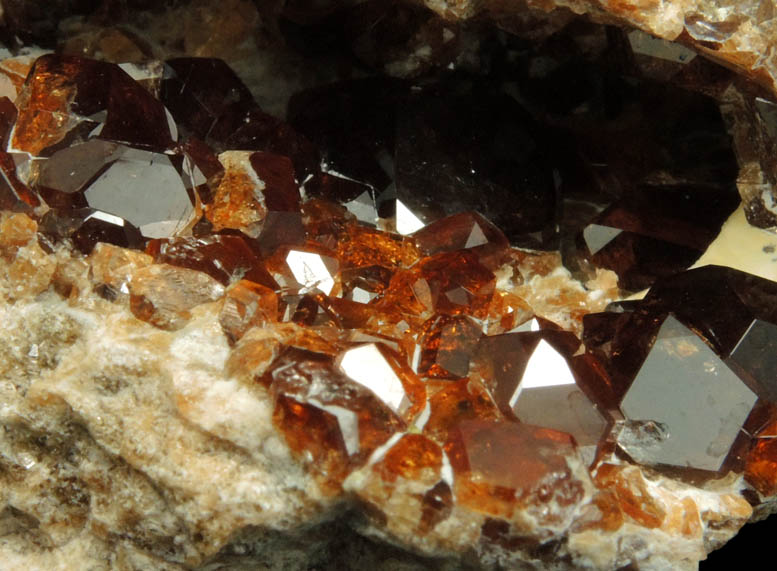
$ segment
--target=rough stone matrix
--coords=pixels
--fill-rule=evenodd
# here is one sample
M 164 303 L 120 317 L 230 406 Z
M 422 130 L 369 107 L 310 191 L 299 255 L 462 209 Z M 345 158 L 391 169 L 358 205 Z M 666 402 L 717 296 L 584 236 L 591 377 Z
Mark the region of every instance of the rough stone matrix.
M 144 255 L 101 243 L 86 261 L 63 248 L 44 255 L 33 236 L 34 224 L 23 215 L 5 215 L 2 236 L 6 255 L 2 264 L 2 386 L 0 472 L 2 509 L 0 547 L 3 569 L 155 569 L 218 568 L 219 562 L 240 562 L 244 569 L 342 568 L 360 560 L 384 569 L 499 567 L 529 560 L 539 569 L 612 568 L 638 561 L 641 569 L 693 569 L 706 552 L 727 541 L 750 518 L 753 508 L 741 497 L 742 477 L 725 476 L 699 487 L 659 476 L 636 466 L 601 464 L 593 479 L 613 492 L 596 492 L 583 465 L 569 465 L 583 484 L 581 502 L 561 520 L 535 513 L 554 539 L 547 547 L 524 551 L 519 545 L 471 543 L 489 524 L 485 514 L 460 506 L 424 537 L 414 531 L 421 506 L 412 499 L 437 476 L 400 475 L 390 486 L 382 476 L 380 455 L 345 480 L 346 495 L 331 496 L 303 469 L 272 425 L 272 402 L 265 391 L 228 366 L 229 345 L 218 320 L 222 302 L 207 302 L 192 308 L 189 321 L 177 331 L 162 330 L 135 318 L 125 303 L 107 301 L 93 293 L 93 280 L 142 275 L 149 262 Z M 354 515 L 355 497 L 383 506 L 388 522 Z M 601 493 L 616 493 L 630 510 L 627 514 L 602 513 Z M 543 279 L 548 290 L 579 287 L 558 272 Z M 459 552 L 473 547 L 479 556 L 473 561 Z M 409 546 L 410 552 L 395 551 L 391 543 Z M 106 256 L 114 256 L 112 266 L 106 270 Z M 590 300 L 589 309 L 601 307 L 601 302 Z

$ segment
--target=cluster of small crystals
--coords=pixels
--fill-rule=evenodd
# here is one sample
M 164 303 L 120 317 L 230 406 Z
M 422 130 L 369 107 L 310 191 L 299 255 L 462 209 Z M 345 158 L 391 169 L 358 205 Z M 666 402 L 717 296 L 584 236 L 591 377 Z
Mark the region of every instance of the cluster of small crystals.
M 692 502 L 680 502 L 675 513 L 653 499 L 638 465 L 712 477 L 734 468 L 763 496 L 776 493 L 774 345 L 777 341 L 777 284 L 718 266 L 676 273 L 694 260 L 735 205 L 733 154 L 714 102 L 696 93 L 682 92 L 666 113 L 695 110 L 705 114 L 666 159 L 667 138 L 639 113 L 670 90 L 646 81 L 638 95 L 622 81 L 623 100 L 613 108 L 597 108 L 595 85 L 586 99 L 528 112 L 506 93 L 481 92 L 479 86 L 452 76 L 422 87 L 375 77 L 314 89 L 292 99 L 288 124 L 263 112 L 234 73 L 221 60 L 184 58 L 157 65 L 124 66 L 71 56 L 45 55 L 34 61 L 15 99 L 0 98 L 2 242 L 11 283 L 20 283 L 52 266 L 35 294 L 50 286 L 73 300 L 79 296 L 51 258 L 69 247 L 86 260 L 96 295 L 129 308 L 136 318 L 166 331 L 184 329 L 199 306 L 215 303 L 230 350 L 227 373 L 273 400 L 273 424 L 325 494 L 358 497 L 369 519 L 400 537 L 430 537 L 442 549 L 466 549 L 446 542 L 452 520 L 472 526 L 467 540 L 518 552 L 572 531 L 614 532 L 627 524 L 699 537 L 707 522 Z M 511 244 L 546 248 L 570 237 L 588 245 L 581 266 L 624 232 L 615 260 L 642 272 L 618 272 L 630 289 L 655 284 L 644 302 L 607 305 L 617 294 L 614 277 L 599 269 L 590 274 L 589 290 L 569 278 L 558 253 L 523 249 Z M 667 269 L 641 263 L 671 242 L 680 250 Z M 636 135 L 645 137 L 640 163 L 620 155 L 619 143 Z M 558 87 L 554 73 L 531 85 L 534 105 Z M 549 165 L 546 152 L 552 134 L 567 142 L 558 163 Z M 723 160 L 707 170 L 697 167 L 696 145 Z M 701 200 L 712 214 L 692 228 L 689 214 Z M 559 224 L 562 205 L 567 217 L 598 216 L 595 222 Z M 607 182 L 630 191 L 627 198 L 600 192 Z M 643 205 L 659 210 L 667 192 L 674 201 L 664 219 Z M 595 182 L 596 191 L 578 211 L 581 193 Z M 590 128 L 594 119 L 605 121 L 603 130 Z

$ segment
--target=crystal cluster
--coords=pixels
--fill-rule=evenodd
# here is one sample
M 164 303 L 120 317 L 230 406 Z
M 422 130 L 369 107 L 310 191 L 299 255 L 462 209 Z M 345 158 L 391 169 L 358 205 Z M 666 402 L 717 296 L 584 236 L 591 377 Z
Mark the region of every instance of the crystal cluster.
M 117 346 L 119 372 L 87 378 L 55 368 L 29 396 L 37 406 L 69 406 L 71 420 L 135 468 L 167 455 L 185 465 L 183 441 L 197 450 L 191 468 L 208 474 L 208 457 L 235 452 L 246 466 L 260 453 L 283 461 L 296 480 L 277 486 L 294 507 L 307 495 L 316 501 L 273 522 L 268 495 L 237 511 L 229 531 L 249 526 L 284 531 L 358 507 L 351 525 L 360 532 L 432 557 L 476 556 L 484 568 L 534 566 L 658 568 L 677 553 L 683 566 L 692 566 L 751 515 L 752 507 L 740 494 L 718 492 L 719 483 L 738 477 L 754 505 L 777 493 L 777 386 L 773 377 L 777 339 L 777 283 L 713 265 L 689 270 L 739 203 L 735 147 L 716 100 L 691 78 L 671 84 L 658 81 L 623 33 L 582 23 L 564 36 L 533 47 L 511 47 L 518 64 L 486 80 L 454 72 L 421 82 L 375 77 L 348 80 L 300 92 L 290 100 L 287 123 L 264 112 L 235 73 L 222 60 L 190 57 L 139 68 L 55 53 L 38 57 L 31 65 L 14 101 L 2 97 L 0 228 L 3 297 L 19 306 L 53 294 L 66 315 L 102 310 L 109 316 L 95 331 L 132 324 Z M 169 540 L 168 552 L 152 551 L 158 559 L 195 567 L 218 552 L 231 535 L 209 521 L 213 513 L 231 513 L 215 492 L 175 484 L 175 469 L 149 472 L 170 492 L 167 501 L 202 505 L 202 517 L 153 531 Z M 144 382 L 139 371 L 157 343 L 199 371 L 173 366 L 154 406 L 125 386 Z M 137 443 L 104 426 L 120 393 L 146 416 L 126 420 L 127 431 L 160 423 L 180 440 Z M 238 430 L 235 419 L 202 410 L 201 400 L 214 399 L 241 419 L 245 413 L 222 396 L 229 386 L 253 419 Z M 37 464 L 0 447 L 0 476 Z M 639 548 L 654 531 L 671 538 L 663 552 L 647 553 Z M 97 481 L 76 470 L 73 486 L 97 497 Z M 227 380 L 197 385 L 209 358 Z M 106 356 L 98 337 L 86 352 L 99 371 Z M 50 342 L 31 345 L 27 356 L 41 368 Z M 642 301 L 614 303 L 621 293 L 652 287 Z M 98 404 L 63 394 L 98 387 Z M 56 543 L 56 522 L 39 515 L 40 530 Z M 189 434 L 181 419 L 218 438 L 216 443 Z M 130 542 L 141 551 L 147 538 L 135 529 Z M 263 477 L 253 476 L 249 489 L 261 489 Z M 37 422 L 3 416 L 5 424 Z M 92 521 L 93 534 L 111 535 Z

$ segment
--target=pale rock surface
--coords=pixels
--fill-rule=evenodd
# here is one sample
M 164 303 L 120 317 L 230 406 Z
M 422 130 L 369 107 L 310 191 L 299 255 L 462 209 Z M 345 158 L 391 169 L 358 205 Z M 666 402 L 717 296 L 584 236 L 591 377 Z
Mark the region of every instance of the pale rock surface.
M 33 235 L 24 246 L 18 235 L 0 232 L 5 256 L 0 264 L 0 516 L 0 559 L 3 570 L 70 569 L 302 569 L 306 568 L 443 569 L 497 568 L 610 569 L 633 561 L 643 569 L 691 569 L 707 552 L 728 540 L 751 517 L 752 509 L 740 494 L 742 479 L 727 476 L 698 487 L 632 467 L 625 470 L 668 515 L 658 530 L 628 523 L 609 533 L 583 525 L 597 516 L 587 469 L 574 457 L 568 459 L 570 470 L 584 485 L 583 501 L 562 520 L 544 531 L 559 542 L 551 557 L 524 548 L 508 550 L 477 540 L 487 515 L 456 505 L 450 517 L 423 537 L 414 530 L 419 517 L 417 496 L 430 481 L 453 478 L 449 467 L 427 481 L 401 481 L 386 489 L 371 469 L 385 451 L 377 451 L 367 465 L 349 476 L 342 497 L 325 497 L 272 426 L 272 404 L 266 392 L 227 366 L 230 349 L 218 321 L 221 301 L 206 301 L 192 308 L 189 320 L 177 331 L 160 330 L 133 317 L 125 295 L 111 304 L 94 293 L 93 276 L 105 276 L 105 252 L 116 247 L 101 246 L 88 262 L 61 248 L 27 269 L 24 283 L 17 282 L 11 269 L 36 243 Z M 560 294 L 573 294 L 573 305 L 587 307 L 585 289 L 558 270 L 545 275 L 543 287 L 561 287 Z M 143 255 L 113 252 L 114 268 L 133 275 L 149 267 Z M 356 499 L 386 501 L 387 520 L 365 518 Z M 525 522 L 535 516 L 525 513 L 514 516 Z M 500 287 L 517 287 L 506 277 Z

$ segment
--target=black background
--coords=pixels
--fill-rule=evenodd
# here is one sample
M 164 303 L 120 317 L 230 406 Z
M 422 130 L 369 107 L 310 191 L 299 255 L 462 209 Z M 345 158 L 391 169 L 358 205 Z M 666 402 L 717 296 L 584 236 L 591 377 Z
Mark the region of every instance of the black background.
M 760 554 L 768 556 L 777 540 L 777 514 L 761 522 L 746 525 L 737 535 L 722 548 L 711 553 L 706 560 L 701 562 L 699 567 L 700 571 L 729 570 L 743 566 L 749 566 L 749 560 L 757 561 Z

